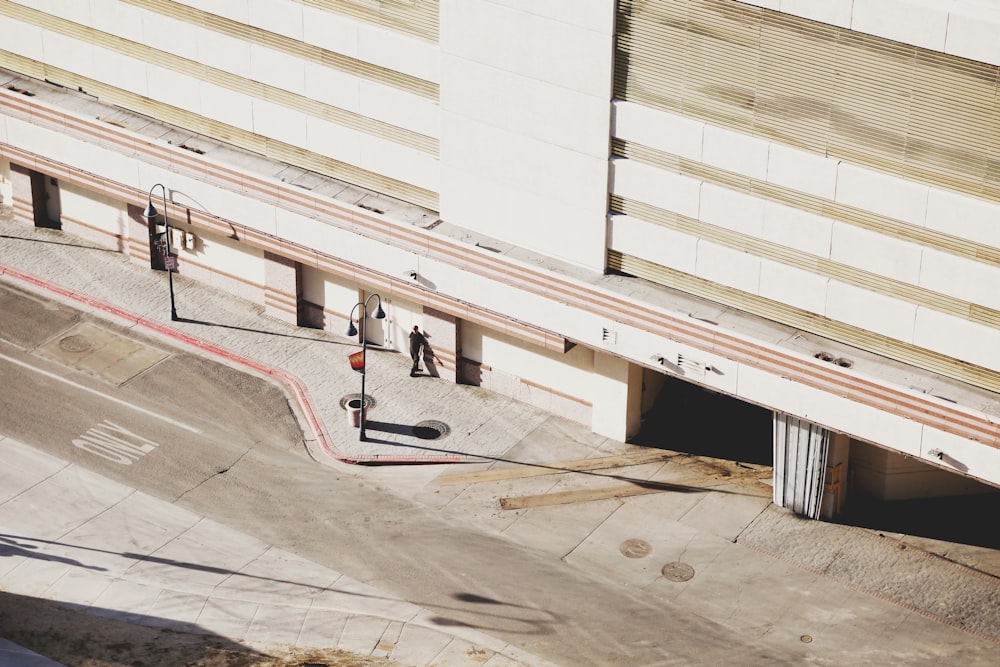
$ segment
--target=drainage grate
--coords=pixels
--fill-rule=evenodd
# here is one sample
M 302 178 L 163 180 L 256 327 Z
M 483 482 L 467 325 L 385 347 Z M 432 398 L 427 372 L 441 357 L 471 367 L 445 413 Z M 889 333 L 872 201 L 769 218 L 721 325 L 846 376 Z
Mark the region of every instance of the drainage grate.
M 92 349 L 92 344 L 88 338 L 82 335 L 69 335 L 59 340 L 58 345 L 64 351 L 72 353 L 81 353 Z
M 361 393 L 353 393 L 343 396 L 339 401 L 340 408 L 346 410 L 347 402 L 354 400 L 360 401 L 361 397 Z M 365 407 L 369 409 L 376 407 L 377 402 L 371 395 L 366 393 L 365 398 Z
M 421 439 L 432 440 L 442 438 L 450 434 L 450 428 L 446 423 L 436 420 L 426 420 L 418 423 L 412 427 L 412 434 Z
M 629 558 L 642 558 L 648 555 L 652 552 L 652 547 L 647 541 L 639 539 L 628 539 L 621 544 L 619 548 L 620 552 L 625 556 Z
M 676 561 L 664 565 L 661 570 L 662 575 L 669 581 L 678 582 L 686 582 L 693 578 L 695 572 L 693 567 L 686 563 Z

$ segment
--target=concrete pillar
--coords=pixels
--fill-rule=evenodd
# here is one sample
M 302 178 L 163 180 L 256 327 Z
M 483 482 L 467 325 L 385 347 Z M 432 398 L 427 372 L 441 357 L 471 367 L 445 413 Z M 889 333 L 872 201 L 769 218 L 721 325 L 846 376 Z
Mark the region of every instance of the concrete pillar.
M 43 175 L 18 164 L 10 163 L 11 195 L 15 221 L 34 226 L 45 226 L 46 218 L 45 213 L 44 186 Z
M 298 325 L 299 277 L 299 272 L 295 261 L 264 251 L 264 274 L 265 278 L 264 295 L 265 314 L 269 316 L 294 325 Z
M 592 430 L 598 434 L 621 441 L 625 441 L 637 434 L 641 426 L 643 368 L 619 357 L 595 351 L 594 356 L 594 390 L 592 404 Z
M 11 181 L 10 164 L 8 161 L 0 160 L 0 208 L 12 208 L 11 188 L 10 179 Z
M 425 355 L 424 363 L 428 373 L 435 377 L 440 377 L 453 382 L 457 382 L 457 362 L 460 346 L 460 328 L 461 320 L 448 314 L 424 306 L 423 313 L 423 324 L 422 329 L 428 337 L 428 344 L 434 356 Z
M 847 498 L 849 459 L 851 447 L 851 441 L 849 436 L 838 433 L 831 433 L 828 448 L 825 483 L 821 509 L 821 518 L 832 519 L 840 515 L 846 503 Z
M 142 213 L 145 208 L 131 204 L 127 204 L 127 217 L 125 229 L 124 249 L 131 262 L 150 269 L 150 232 L 148 222 Z

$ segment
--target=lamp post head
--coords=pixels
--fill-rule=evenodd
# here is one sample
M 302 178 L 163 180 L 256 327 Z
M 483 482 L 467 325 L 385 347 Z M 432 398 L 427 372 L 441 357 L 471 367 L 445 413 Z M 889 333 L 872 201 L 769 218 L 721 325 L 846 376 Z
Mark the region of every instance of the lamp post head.
M 386 314 L 382 307 L 379 301 L 375 313 L 371 316 L 377 319 L 384 319 L 386 316 Z
M 151 202 L 151 200 L 148 200 L 147 205 L 142 214 L 142 216 L 148 220 L 154 219 L 158 214 L 158 212 Z
M 348 337 L 352 337 L 357 335 L 358 331 L 353 322 L 354 321 L 350 321 L 348 327 L 345 332 Z

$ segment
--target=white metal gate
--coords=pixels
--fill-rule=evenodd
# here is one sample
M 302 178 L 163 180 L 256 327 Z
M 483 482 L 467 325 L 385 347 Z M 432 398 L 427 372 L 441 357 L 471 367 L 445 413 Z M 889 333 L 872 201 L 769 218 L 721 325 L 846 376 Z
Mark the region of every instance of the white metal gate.
M 790 509 L 797 513 L 814 519 L 819 518 L 824 487 L 829 440 L 829 431 L 822 427 L 776 411 L 774 415 L 774 482 L 773 499 L 776 504 Z

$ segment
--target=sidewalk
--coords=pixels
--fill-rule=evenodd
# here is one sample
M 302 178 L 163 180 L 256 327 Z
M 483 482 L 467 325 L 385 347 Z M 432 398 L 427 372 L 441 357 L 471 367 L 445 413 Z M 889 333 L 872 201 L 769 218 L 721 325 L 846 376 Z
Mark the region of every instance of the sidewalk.
M 83 610 L 105 619 L 182 633 L 213 636 L 226 643 L 239 642 L 265 655 L 277 655 L 291 647 L 331 647 L 364 656 L 385 657 L 410 665 L 449 665 L 516 664 L 542 665 L 546 662 L 475 630 L 459 627 L 440 629 L 432 612 L 211 520 L 0 435 L 0 584 L 0 591 L 19 596 L 57 600 L 60 605 Z M 20 664 L 42 667 L 55 664 L 19 654 Z M 172 632 L 158 638 L 161 647 L 169 648 Z M 3 644 L 0 640 L 0 664 L 7 665 Z
M 0 221 L 3 249 L 0 259 L 0 273 L 22 286 L 33 284 L 47 296 L 66 299 L 70 304 L 123 323 L 131 322 L 178 343 L 197 346 L 217 359 L 226 360 L 247 370 L 265 373 L 284 383 L 301 407 L 318 458 L 357 462 L 451 462 L 476 457 L 497 457 L 510 449 L 546 417 L 540 411 L 491 392 L 429 377 L 409 377 L 411 360 L 405 355 L 368 346 L 366 396 L 374 403 L 367 412 L 367 440 L 359 442 L 358 429 L 349 425 L 343 403 L 360 392 L 361 376 L 350 368 L 348 355 L 360 349 L 357 341 L 316 330 L 292 327 L 264 316 L 262 308 L 176 275 L 174 281 L 176 310 L 181 321 L 170 322 L 166 274 L 137 268 L 124 255 L 92 247 L 56 232 Z M 437 438 L 433 427 L 414 430 L 423 421 L 442 422 L 449 434 Z
M 966 664 L 988 664 L 1000 638 L 999 581 L 865 530 L 803 520 L 771 505 L 765 493 L 745 493 L 738 480 L 706 474 L 691 479 L 691 467 L 664 461 L 629 468 L 629 479 L 698 486 L 697 493 L 663 493 L 566 505 L 499 511 L 496 499 L 534 493 L 581 493 L 608 482 L 608 477 L 575 475 L 507 479 L 501 474 L 515 463 L 541 463 L 619 455 L 631 448 L 517 402 L 481 389 L 430 378 L 409 378 L 409 357 L 370 348 L 366 391 L 377 401 L 368 414 L 368 442 L 358 442 L 358 430 L 348 425 L 341 400 L 360 391 L 360 378 L 350 367 L 346 356 L 359 348 L 355 342 L 321 332 L 291 327 L 263 316 L 263 308 L 177 276 L 174 283 L 179 322 L 170 322 L 166 275 L 132 266 L 122 255 L 90 247 L 57 233 L 0 221 L 0 279 L 74 304 L 101 317 L 115 317 L 250 370 L 271 375 L 288 386 L 312 431 L 307 444 L 315 460 L 371 479 L 436 511 L 444 518 L 464 521 L 551 554 L 558 561 L 720 623 L 741 637 L 752 636 L 769 646 L 796 647 L 806 659 L 829 665 L 910 655 L 912 664 L 962 656 Z M 355 467 L 342 462 L 442 462 L 470 461 L 459 473 L 498 472 L 497 480 L 486 483 L 447 483 L 439 466 Z M 430 441 L 413 435 L 413 426 L 427 419 L 446 423 L 450 433 Z M 511 645 L 493 639 L 494 665 L 517 654 Z M 410 607 L 384 616 L 394 623 L 414 623 L 420 614 Z M 195 596 L 208 594 L 162 586 L 159 590 Z M 259 604 L 285 604 L 278 596 Z M 545 664 L 528 657 L 527 664 Z

